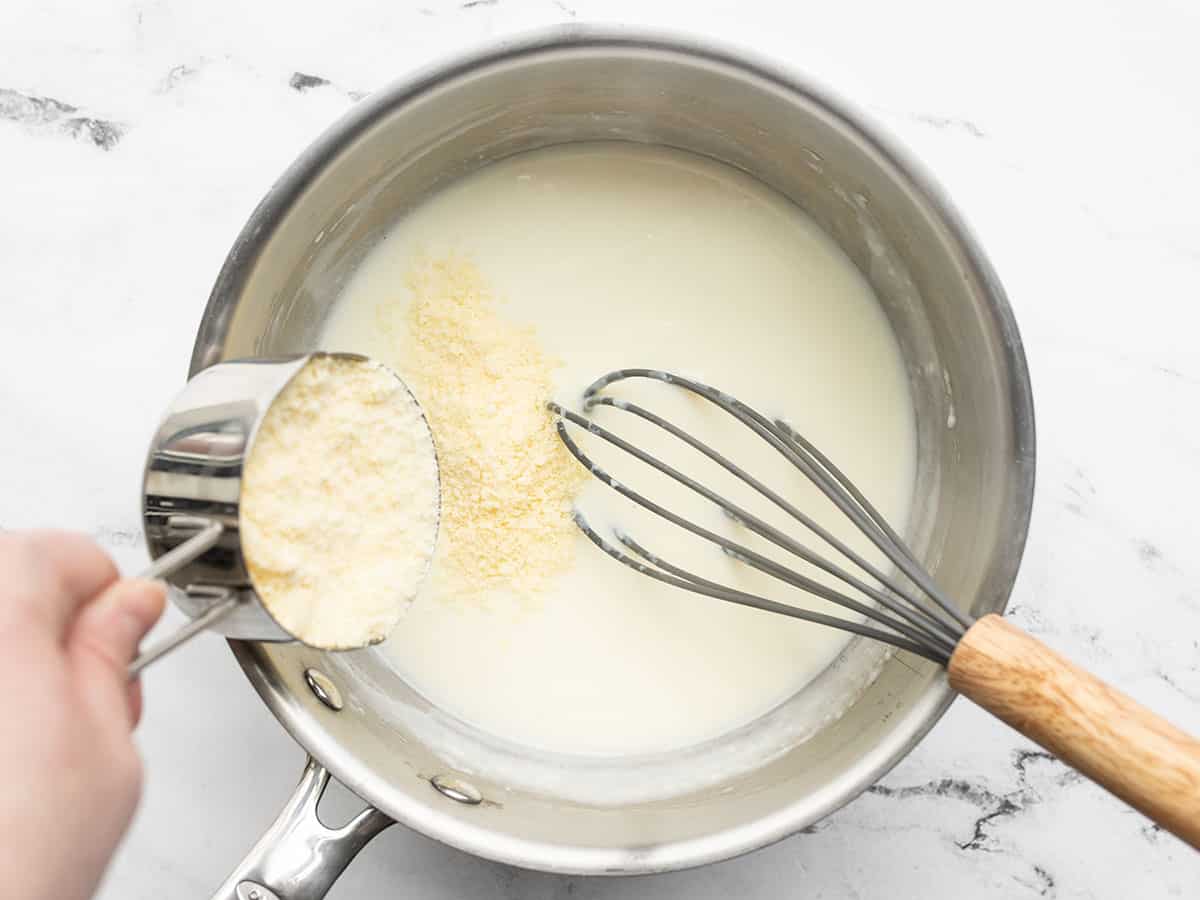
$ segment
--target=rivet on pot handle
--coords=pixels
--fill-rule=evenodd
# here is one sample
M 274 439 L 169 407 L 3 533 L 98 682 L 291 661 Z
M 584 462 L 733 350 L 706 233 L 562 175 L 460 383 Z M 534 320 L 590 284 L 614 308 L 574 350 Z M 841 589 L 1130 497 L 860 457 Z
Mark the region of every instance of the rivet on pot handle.
M 337 829 L 329 829 L 319 819 L 317 807 L 330 778 L 328 770 L 310 758 L 297 787 L 277 818 L 213 896 L 211 900 L 321 900 L 354 857 L 373 837 L 392 824 L 393 819 L 373 808 L 365 809 L 346 825 Z

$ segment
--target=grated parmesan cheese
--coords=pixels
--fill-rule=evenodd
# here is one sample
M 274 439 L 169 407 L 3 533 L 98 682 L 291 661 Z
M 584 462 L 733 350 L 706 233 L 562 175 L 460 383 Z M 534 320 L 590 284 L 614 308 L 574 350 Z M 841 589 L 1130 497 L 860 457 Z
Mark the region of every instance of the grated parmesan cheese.
M 403 375 L 421 401 L 435 437 L 441 474 L 442 528 L 435 573 L 441 593 L 479 601 L 487 590 L 500 587 L 527 598 L 571 565 L 577 532 L 571 518 L 572 499 L 587 475 L 561 444 L 545 404 L 552 391 L 551 371 L 562 363 L 542 351 L 533 328 L 516 326 L 497 311 L 497 300 L 471 260 L 453 256 L 419 260 L 406 277 L 412 297 L 406 313 Z
M 256 592 L 277 623 L 304 643 L 326 649 L 348 649 L 380 641 L 393 630 L 424 578 L 438 532 L 438 473 L 433 443 L 420 407 L 393 373 L 377 362 L 315 355 L 275 398 L 261 423 L 245 465 L 240 510 L 241 544 Z

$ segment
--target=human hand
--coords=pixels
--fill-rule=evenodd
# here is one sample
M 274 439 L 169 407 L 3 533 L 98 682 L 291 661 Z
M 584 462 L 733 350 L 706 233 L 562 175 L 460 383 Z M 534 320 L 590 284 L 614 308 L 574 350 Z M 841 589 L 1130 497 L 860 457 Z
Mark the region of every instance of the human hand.
M 0 801 L 0 895 L 25 900 L 84 900 L 91 897 L 134 812 L 141 791 L 141 760 L 130 735 L 142 712 L 140 685 L 128 680 L 127 669 L 141 639 L 163 611 L 165 591 L 160 583 L 120 579 L 110 558 L 85 536 L 58 532 L 0 533 L 0 684 L 5 685 L 0 763 L 6 782 Z

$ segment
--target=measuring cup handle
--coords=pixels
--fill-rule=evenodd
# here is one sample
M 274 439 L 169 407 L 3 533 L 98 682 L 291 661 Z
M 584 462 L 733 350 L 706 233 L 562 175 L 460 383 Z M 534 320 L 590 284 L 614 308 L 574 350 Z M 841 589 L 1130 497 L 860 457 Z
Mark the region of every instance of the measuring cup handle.
M 236 608 L 240 601 L 235 591 L 229 590 L 202 613 L 182 626 L 169 636 L 138 656 L 128 667 L 128 676 L 131 680 L 137 677 L 146 666 L 165 655 L 224 618 Z
M 155 579 L 164 578 L 197 558 L 217 544 L 225 528 L 220 522 L 203 519 L 195 519 L 196 533 L 185 541 L 157 558 L 138 577 L 142 579 Z M 129 666 L 128 673 L 130 679 L 135 678 L 147 665 L 171 651 L 225 616 L 236 607 L 238 600 L 235 592 L 227 591 L 202 613 L 183 626 L 170 636 L 136 658 Z
M 346 867 L 369 841 L 392 823 L 393 819 L 373 808 L 365 809 L 345 826 L 334 830 L 327 827 L 319 819 L 317 807 L 331 775 L 325 768 L 310 758 L 295 791 L 273 823 L 213 896 L 211 900 L 321 900 Z

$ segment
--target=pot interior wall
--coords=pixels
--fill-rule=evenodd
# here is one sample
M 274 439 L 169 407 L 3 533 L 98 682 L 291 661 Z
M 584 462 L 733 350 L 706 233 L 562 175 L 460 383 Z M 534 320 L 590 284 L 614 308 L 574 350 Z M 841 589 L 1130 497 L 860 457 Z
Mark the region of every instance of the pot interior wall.
M 581 44 L 495 58 L 425 86 L 368 101 L 349 118 L 358 130 L 346 143 L 325 139 L 296 164 L 307 176 L 285 176 L 258 214 L 278 219 L 234 253 L 213 294 L 236 300 L 205 319 L 192 368 L 226 358 L 312 350 L 328 310 L 359 262 L 395 220 L 439 187 L 494 160 L 526 150 L 570 141 L 615 140 L 658 143 L 702 154 L 744 169 L 792 199 L 833 236 L 873 285 L 904 350 L 917 417 L 920 466 L 910 540 L 947 592 L 978 613 L 1003 608 L 1024 536 L 1033 448 L 1018 444 L 1009 323 L 994 313 L 999 290 L 954 236 L 937 203 L 888 154 L 821 98 L 725 60 L 643 44 Z M 475 766 L 478 737 L 442 722 L 444 740 L 435 752 L 412 722 L 432 714 L 420 697 L 395 684 L 370 653 L 326 656 L 295 646 L 235 647 L 261 692 L 293 734 L 355 791 L 402 821 L 458 846 L 516 864 L 567 871 L 651 871 L 728 856 L 810 823 L 847 800 L 908 749 L 936 717 L 949 695 L 938 667 L 904 653 L 886 659 L 869 642 L 855 642 L 843 659 L 804 693 L 840 687 L 882 669 L 848 713 L 748 776 L 654 802 L 625 805 L 580 802 L 572 783 L 596 774 L 569 764 L 546 761 L 542 788 L 522 791 L 495 774 L 522 755 L 494 744 L 495 770 Z M 482 806 L 462 806 L 432 791 L 426 779 L 447 770 L 465 774 L 487 800 Z M 312 664 L 335 678 L 347 703 L 339 714 L 321 707 L 304 686 L 302 672 Z M 662 761 L 647 760 L 643 777 L 662 777 Z

